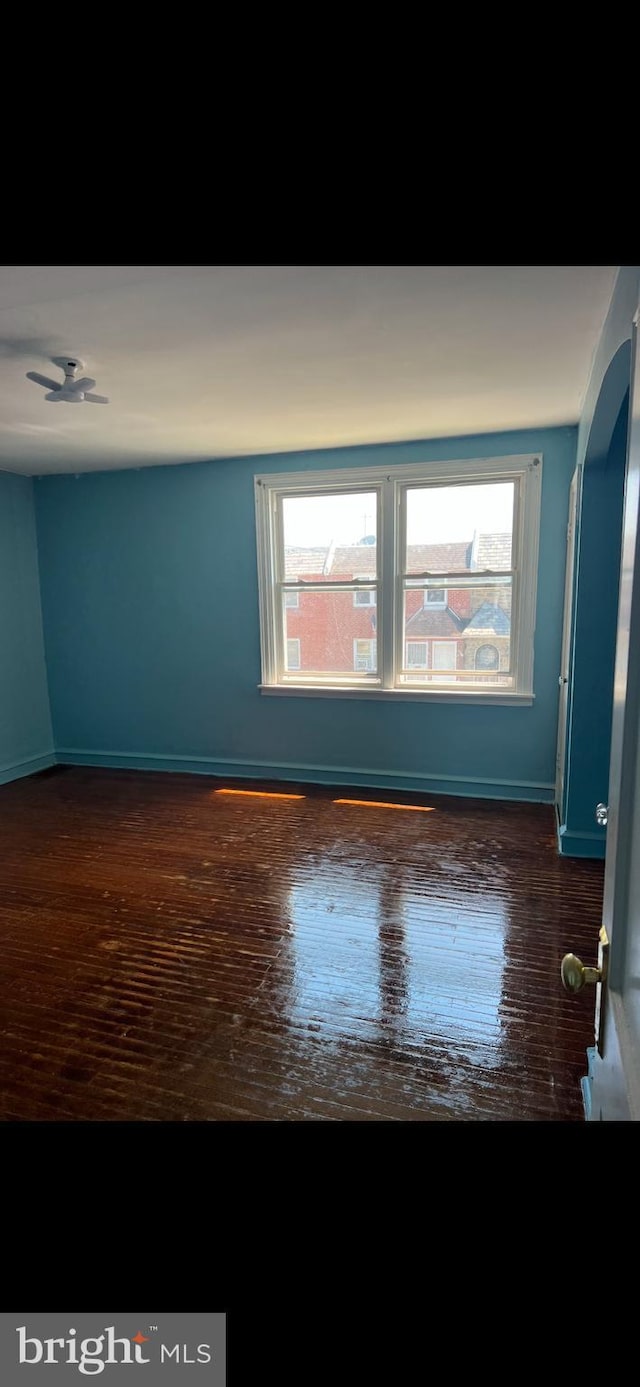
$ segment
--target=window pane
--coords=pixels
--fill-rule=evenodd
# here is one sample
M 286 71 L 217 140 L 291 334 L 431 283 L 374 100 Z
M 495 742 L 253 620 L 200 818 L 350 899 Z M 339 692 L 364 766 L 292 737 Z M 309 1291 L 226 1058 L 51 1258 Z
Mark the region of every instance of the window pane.
M 300 663 L 297 667 L 304 673 L 353 675 L 357 673 L 375 673 L 377 669 L 376 605 L 354 606 L 354 591 L 338 592 L 320 592 L 306 591 L 299 594 L 299 605 L 297 610 L 282 606 L 286 642 L 296 637 L 300 642 Z
M 515 484 L 511 482 L 412 488 L 407 489 L 407 522 L 406 573 L 472 572 L 485 569 L 508 572 L 512 565 L 512 539 Z
M 286 581 L 352 578 L 375 579 L 377 575 L 377 492 L 283 498 L 284 565 Z
M 468 588 L 447 588 L 447 607 L 424 606 L 422 589 L 412 587 L 404 592 L 404 610 L 405 669 L 418 668 L 417 658 L 409 657 L 413 647 L 417 652 L 422 642 L 426 645 L 427 653 L 424 668 L 456 674 L 455 682 L 509 685 L 512 679 L 507 678 L 511 659 L 511 613 L 512 587 L 511 578 Z

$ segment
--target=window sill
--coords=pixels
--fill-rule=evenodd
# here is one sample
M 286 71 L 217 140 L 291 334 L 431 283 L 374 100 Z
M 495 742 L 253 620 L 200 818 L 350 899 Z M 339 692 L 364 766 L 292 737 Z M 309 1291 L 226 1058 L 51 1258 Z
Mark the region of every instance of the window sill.
M 500 693 L 494 690 L 487 692 L 460 691 L 455 693 L 441 690 L 363 688 L 350 686 L 274 685 L 259 684 L 258 688 L 261 694 L 269 696 L 358 699 L 364 700 L 421 701 L 455 704 L 456 703 L 490 705 L 533 706 L 534 695 L 509 692 Z

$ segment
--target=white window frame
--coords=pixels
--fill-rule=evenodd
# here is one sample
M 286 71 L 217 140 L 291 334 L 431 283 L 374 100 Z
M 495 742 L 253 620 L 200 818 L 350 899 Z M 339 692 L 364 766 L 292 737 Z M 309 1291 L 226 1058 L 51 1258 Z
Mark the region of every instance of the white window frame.
M 376 593 L 375 589 L 364 589 L 356 590 L 353 595 L 353 606 L 360 609 L 365 609 L 376 605 Z M 367 601 L 358 601 L 358 597 L 367 597 Z
M 301 665 L 301 642 L 299 637 L 286 637 L 286 642 L 287 668 L 292 672 L 300 669 Z M 297 646 L 297 655 L 298 661 L 297 665 L 292 665 L 289 663 L 288 652 L 288 647 L 289 643 L 295 643 Z
M 299 608 L 299 593 L 295 591 L 289 591 L 285 593 L 285 608 L 288 610 L 295 610 Z
M 533 668 L 541 494 L 543 461 L 540 453 L 522 455 L 433 462 L 390 467 L 367 467 L 314 472 L 282 472 L 255 476 L 262 675 L 260 690 L 266 695 L 327 696 L 460 703 L 518 705 L 534 703 Z M 476 687 L 434 683 L 431 669 L 428 685 L 402 684 L 405 588 L 401 576 L 405 551 L 406 491 L 417 484 L 426 486 L 475 484 L 514 481 L 515 493 L 512 547 L 511 667 L 513 687 L 487 685 L 486 679 Z M 377 581 L 354 579 L 348 582 L 285 582 L 282 508 L 284 497 L 336 494 L 341 491 L 377 493 Z M 284 667 L 284 591 L 356 591 L 359 587 L 376 589 L 378 675 L 352 674 L 287 676 Z M 482 586 L 482 574 L 471 572 L 456 580 L 456 586 Z M 439 575 L 437 580 L 451 586 L 451 575 Z M 508 671 L 494 671 L 503 679 Z

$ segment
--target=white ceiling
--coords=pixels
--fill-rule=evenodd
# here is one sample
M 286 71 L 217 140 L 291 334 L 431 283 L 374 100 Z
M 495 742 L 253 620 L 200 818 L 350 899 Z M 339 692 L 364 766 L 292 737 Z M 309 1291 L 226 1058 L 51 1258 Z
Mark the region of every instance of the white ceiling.
M 33 474 L 85 471 L 175 463 L 223 457 L 577 423 L 595 347 L 609 306 L 617 266 L 166 267 L 0 266 L 0 469 Z M 28 370 L 63 379 L 51 356 L 78 355 L 110 405 L 47 403 L 41 387 L 25 378 Z

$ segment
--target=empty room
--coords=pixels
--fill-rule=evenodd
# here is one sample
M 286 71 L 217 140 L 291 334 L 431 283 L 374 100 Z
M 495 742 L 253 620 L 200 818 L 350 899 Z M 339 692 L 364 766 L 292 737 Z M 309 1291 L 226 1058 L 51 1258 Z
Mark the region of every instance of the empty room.
M 0 929 L 1 944 L 0 1117 L 4 1123 L 543 1122 L 629 1121 L 640 1117 L 640 758 L 639 384 L 635 380 L 640 267 L 612 266 L 16 266 L 0 268 Z

